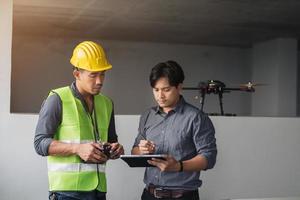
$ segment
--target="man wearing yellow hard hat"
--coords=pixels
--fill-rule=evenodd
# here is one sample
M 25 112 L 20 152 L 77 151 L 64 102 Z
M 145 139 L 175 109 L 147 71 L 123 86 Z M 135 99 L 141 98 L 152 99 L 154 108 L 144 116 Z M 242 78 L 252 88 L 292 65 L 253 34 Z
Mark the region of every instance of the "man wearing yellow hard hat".
M 70 61 L 74 67 L 73 74 L 75 81 L 69 86 L 51 90 L 50 94 L 44 102 L 40 112 L 34 139 L 34 146 L 37 153 L 43 156 L 48 156 L 49 199 L 70 200 L 74 199 L 95 200 L 106 200 L 106 188 L 105 164 L 108 159 L 117 159 L 124 151 L 123 146 L 118 143 L 118 138 L 115 130 L 115 126 L 113 106 L 112 100 L 100 93 L 103 84 L 106 71 L 112 68 L 111 64 L 107 61 L 105 53 L 103 49 L 99 44 L 89 41 L 84 41 L 76 46 Z

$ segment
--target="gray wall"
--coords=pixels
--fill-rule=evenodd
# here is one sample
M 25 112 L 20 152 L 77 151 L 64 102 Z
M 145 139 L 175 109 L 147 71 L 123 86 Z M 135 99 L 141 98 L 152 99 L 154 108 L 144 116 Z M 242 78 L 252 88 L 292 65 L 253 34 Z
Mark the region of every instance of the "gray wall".
M 299 118 L 229 117 L 211 117 L 216 128 L 216 134 L 219 151 L 217 166 L 212 170 L 203 172 L 202 177 L 205 185 L 200 190 L 202 200 L 213 200 L 229 198 L 246 198 L 300 196 L 300 159 L 299 155 L 300 149 L 300 136 L 299 132 L 300 128 Z M 12 2 L 8 0 L 0 0 L 0 70 L 0 137 L 1 141 L 0 150 L 1 163 L 0 168 L 0 190 L 1 200 L 13 200 L 17 199 L 24 200 L 38 200 L 47 198 L 47 188 L 46 159 L 36 155 L 33 149 L 33 135 L 38 115 L 28 114 L 10 114 L 9 109 L 10 102 L 11 44 L 12 22 Z M 138 200 L 143 187 L 142 180 L 142 169 L 130 169 L 122 161 L 118 160 L 108 163 L 108 177 L 109 191 L 108 196 L 110 200 L 117 200 L 121 199 Z M 117 131 L 128 153 L 135 136 L 138 122 L 138 115 L 117 115 L 116 119 Z
M 140 114 L 148 107 L 154 104 L 151 90 L 148 79 L 151 68 L 158 63 L 172 59 L 177 61 L 184 69 L 186 76 L 185 85 L 194 87 L 198 85 L 199 81 L 205 81 L 209 79 L 223 80 L 228 87 L 232 87 L 250 80 L 251 76 L 249 61 L 249 50 L 237 48 L 232 48 L 205 46 L 170 44 L 138 42 L 110 41 L 103 40 L 99 41 L 107 51 L 108 57 L 114 68 L 107 72 L 103 93 L 109 95 L 114 101 L 116 114 Z M 34 113 L 39 111 L 41 102 L 47 95 L 50 89 L 70 84 L 72 77 L 71 75 L 72 67 L 69 62 L 74 46 L 84 39 L 71 39 L 36 37 L 13 35 L 12 64 L 12 91 L 11 108 L 12 112 L 23 113 Z M 233 112 L 239 115 L 251 115 L 251 93 L 232 92 L 231 94 L 224 94 L 224 107 L 226 112 Z M 207 96 L 204 109 L 208 112 L 220 112 L 218 104 L 218 99 L 217 95 Z M 183 93 L 188 101 L 199 107 L 199 101 L 194 99 L 194 96 L 198 95 L 198 91 L 188 91 Z M 25 93 L 32 94 L 24 96 Z
M 269 41 L 255 44 L 253 48 L 247 49 L 207 46 L 136 42 L 114 41 L 104 40 L 100 41 L 106 50 L 113 69 L 107 72 L 103 93 L 111 97 L 115 101 L 115 114 L 140 114 L 148 107 L 154 105 L 152 94 L 148 79 L 150 70 L 156 63 L 172 59 L 177 61 L 183 66 L 186 76 L 184 86 L 197 86 L 199 82 L 213 79 L 222 81 L 229 87 L 238 87 L 240 83 L 251 81 L 255 83 L 264 83 L 268 85 L 256 87 L 255 93 L 236 91 L 224 94 L 223 100 L 225 113 L 234 113 L 240 116 L 270 116 L 293 117 L 297 116 L 297 100 L 299 84 L 298 78 L 297 39 L 276 39 Z M 85 39 L 95 40 L 91 38 L 72 39 L 37 37 L 14 35 L 12 52 L 11 113 L 37 113 L 43 100 L 47 96 L 50 89 L 68 85 L 73 79 L 71 74 L 72 68 L 69 59 L 76 44 Z M 218 95 L 211 94 L 206 96 L 204 110 L 209 113 L 220 113 Z M 188 101 L 196 106 L 200 106 L 199 100 L 194 97 L 199 96 L 198 91 L 183 91 L 183 94 Z

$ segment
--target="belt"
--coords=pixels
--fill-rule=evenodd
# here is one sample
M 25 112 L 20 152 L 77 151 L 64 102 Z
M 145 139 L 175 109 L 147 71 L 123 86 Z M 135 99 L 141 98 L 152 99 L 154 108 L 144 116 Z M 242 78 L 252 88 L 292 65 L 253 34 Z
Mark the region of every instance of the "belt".
M 152 195 L 156 198 L 173 198 L 175 199 L 183 197 L 185 195 L 194 193 L 198 193 L 198 191 L 194 190 L 177 190 L 163 189 L 163 188 L 151 185 L 147 187 L 146 186 L 146 190 Z

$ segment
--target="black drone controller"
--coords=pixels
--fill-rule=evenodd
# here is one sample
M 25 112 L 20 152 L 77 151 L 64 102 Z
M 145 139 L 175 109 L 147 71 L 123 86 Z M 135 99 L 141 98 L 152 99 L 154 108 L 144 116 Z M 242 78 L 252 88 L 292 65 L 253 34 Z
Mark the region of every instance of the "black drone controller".
M 102 152 L 109 158 L 110 157 L 111 145 L 109 143 L 105 143 L 101 146 L 100 151 Z

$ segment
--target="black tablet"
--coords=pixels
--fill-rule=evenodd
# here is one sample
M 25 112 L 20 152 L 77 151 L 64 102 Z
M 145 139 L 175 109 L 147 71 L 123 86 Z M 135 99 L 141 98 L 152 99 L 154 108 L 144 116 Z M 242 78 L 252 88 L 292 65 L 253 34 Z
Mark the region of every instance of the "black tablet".
M 151 160 L 153 158 L 161 159 L 165 159 L 166 155 L 156 154 L 150 155 L 146 154 L 148 155 L 121 155 L 120 158 L 126 162 L 130 167 L 156 167 L 152 165 L 150 165 L 147 161 L 147 160 Z

